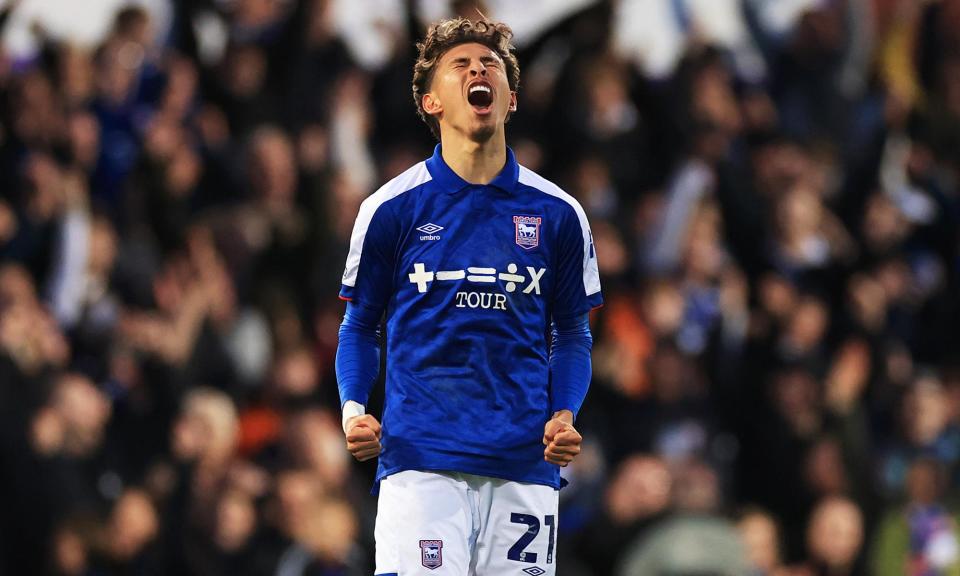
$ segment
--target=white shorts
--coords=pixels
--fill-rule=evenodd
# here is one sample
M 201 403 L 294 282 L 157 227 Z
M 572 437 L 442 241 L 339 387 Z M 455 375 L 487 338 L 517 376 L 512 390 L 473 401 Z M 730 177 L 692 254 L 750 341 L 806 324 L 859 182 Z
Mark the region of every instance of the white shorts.
M 381 480 L 375 532 L 376 546 L 376 576 L 440 575 L 459 576 L 551 576 L 555 575 L 558 508 L 558 491 L 552 487 L 460 473 L 404 471 Z

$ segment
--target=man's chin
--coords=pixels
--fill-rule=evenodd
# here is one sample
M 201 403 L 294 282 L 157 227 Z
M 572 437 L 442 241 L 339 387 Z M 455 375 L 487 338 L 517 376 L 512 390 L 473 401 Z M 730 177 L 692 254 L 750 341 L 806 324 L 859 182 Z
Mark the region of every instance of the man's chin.
M 485 142 L 491 139 L 498 130 L 492 126 L 484 126 L 473 131 L 469 138 L 475 142 Z
M 493 124 L 484 124 L 473 129 L 469 134 L 470 139 L 475 142 L 482 143 L 490 140 L 496 132 L 496 126 Z

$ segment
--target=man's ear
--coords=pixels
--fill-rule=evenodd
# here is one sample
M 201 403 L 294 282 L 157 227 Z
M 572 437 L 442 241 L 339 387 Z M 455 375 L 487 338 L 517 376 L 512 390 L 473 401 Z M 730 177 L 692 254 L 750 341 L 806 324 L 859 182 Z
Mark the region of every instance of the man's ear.
M 517 95 L 515 91 L 510 91 L 510 97 L 509 112 L 517 112 Z
M 443 111 L 443 106 L 437 97 L 432 92 L 428 92 L 422 96 L 422 106 L 424 111 L 431 116 L 435 116 L 439 114 Z

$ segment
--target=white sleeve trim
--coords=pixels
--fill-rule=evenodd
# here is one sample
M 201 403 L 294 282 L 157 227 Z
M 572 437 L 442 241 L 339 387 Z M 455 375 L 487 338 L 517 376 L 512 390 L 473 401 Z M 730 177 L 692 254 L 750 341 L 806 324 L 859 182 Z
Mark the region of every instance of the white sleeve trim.
M 578 218 L 583 238 L 583 282 L 585 293 L 588 297 L 601 291 L 598 267 L 595 250 L 591 250 L 593 242 L 590 227 L 585 212 L 577 200 L 553 183 L 525 167 L 520 166 L 519 173 L 519 182 L 537 189 L 547 194 L 563 200 L 573 208 Z
M 388 182 L 366 199 L 362 203 L 357 216 L 351 238 L 349 251 L 342 280 L 343 285 L 354 287 L 355 285 L 365 237 L 371 221 L 378 208 L 386 202 L 430 180 L 431 176 L 424 162 L 420 162 Z

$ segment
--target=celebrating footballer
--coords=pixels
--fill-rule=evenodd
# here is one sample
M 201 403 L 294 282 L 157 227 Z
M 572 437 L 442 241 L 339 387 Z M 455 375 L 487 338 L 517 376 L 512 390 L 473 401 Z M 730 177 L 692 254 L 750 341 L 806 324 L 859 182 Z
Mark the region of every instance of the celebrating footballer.
M 505 142 L 505 124 L 517 108 L 519 67 L 510 42 L 513 33 L 506 24 L 457 18 L 432 25 L 419 49 L 413 76 L 413 94 L 417 111 L 439 141 L 432 156 L 403 172 L 364 201 L 355 223 L 339 296 L 348 303 L 341 327 L 336 366 L 347 449 L 359 460 L 377 459 L 376 572 L 377 576 L 425 574 L 466 576 L 555 575 L 560 470 L 579 454 L 582 439 L 574 423 L 587 391 L 591 376 L 589 311 L 602 303 L 597 263 L 587 219 L 578 202 L 552 183 L 519 164 Z M 364 409 L 379 372 L 380 325 L 384 316 L 386 343 L 385 405 L 381 423 Z

